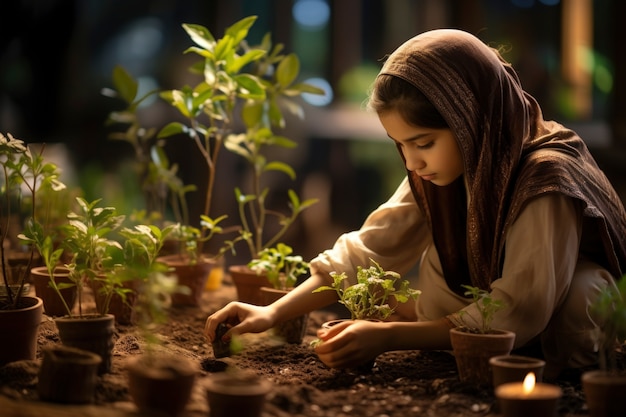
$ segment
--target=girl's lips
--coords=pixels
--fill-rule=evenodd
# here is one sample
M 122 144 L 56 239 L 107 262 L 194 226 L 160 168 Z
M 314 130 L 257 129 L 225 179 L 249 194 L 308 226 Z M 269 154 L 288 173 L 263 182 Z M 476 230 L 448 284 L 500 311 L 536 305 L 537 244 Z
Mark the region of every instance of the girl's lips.
M 419 175 L 421 179 L 425 180 L 426 181 L 431 181 L 435 176 L 434 174 L 431 174 L 427 175 Z

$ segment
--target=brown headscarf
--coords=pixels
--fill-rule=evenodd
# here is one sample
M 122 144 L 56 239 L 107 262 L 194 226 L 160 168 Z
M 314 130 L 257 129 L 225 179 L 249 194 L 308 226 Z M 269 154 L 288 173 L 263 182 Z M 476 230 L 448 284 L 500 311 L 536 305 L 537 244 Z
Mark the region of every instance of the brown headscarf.
M 606 254 L 595 260 L 605 266 L 617 279 L 626 271 L 626 213 L 619 197 L 592 157 L 583 141 L 572 131 L 552 121 L 545 121 L 536 100 L 524 91 L 514 70 L 496 51 L 471 34 L 453 28 L 426 32 L 407 41 L 389 56 L 380 73 L 399 77 L 416 87 L 429 99 L 442 115 L 455 135 L 463 156 L 470 201 L 465 212 L 465 191 L 462 179 L 446 187 L 439 187 L 422 180 L 414 173 L 409 173 L 416 200 L 429 220 L 447 281 L 451 289 L 463 293 L 460 283 L 469 283 L 488 290 L 490 282 L 500 277 L 505 236 L 508 228 L 531 199 L 547 193 L 561 193 L 581 201 L 585 220 L 584 232 L 598 233 Z

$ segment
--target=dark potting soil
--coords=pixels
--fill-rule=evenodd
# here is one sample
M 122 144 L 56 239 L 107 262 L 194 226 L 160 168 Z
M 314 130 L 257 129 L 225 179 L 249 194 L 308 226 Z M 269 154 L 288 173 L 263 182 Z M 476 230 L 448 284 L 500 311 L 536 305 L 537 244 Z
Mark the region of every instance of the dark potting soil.
M 271 380 L 274 387 L 265 406 L 264 416 L 342 416 L 375 417 L 410 415 L 470 417 L 500 415 L 492 389 L 463 383 L 459 380 L 453 356 L 446 352 L 405 351 L 391 352 L 379 356 L 371 369 L 355 371 L 329 369 L 319 360 L 309 345 L 321 323 L 336 316 L 330 311 L 314 311 L 309 317 L 308 332 L 302 344 L 281 344 L 268 333 L 244 335 L 244 352 L 231 357 L 215 358 L 210 344 L 206 342 L 202 332 L 207 315 L 236 298 L 236 291 L 226 280 L 219 290 L 205 293 L 201 307 L 176 307 L 171 309 L 171 320 L 159 332 L 163 341 L 162 348 L 187 357 L 198 363 L 199 375 L 185 416 L 208 416 L 208 408 L 202 382 L 213 372 L 223 372 L 229 365 L 255 372 Z M 113 410 L 119 410 L 119 416 L 133 415 L 135 409 L 128 394 L 125 361 L 143 351 L 143 343 L 134 326 L 117 325 L 112 371 L 99 377 L 95 402 L 98 408 L 117 415 Z M 42 347 L 60 342 L 53 319 L 45 319 L 40 328 L 38 356 L 37 360 L 15 362 L 0 368 L 0 403 L 3 398 L 20 402 L 24 416 L 28 416 L 29 405 L 41 405 L 37 395 L 36 386 Z M 587 415 L 579 372 L 572 372 L 550 382 L 558 384 L 564 391 L 559 406 L 559 416 Z M 74 408 L 68 408 L 67 416 L 82 415 Z M 33 411 L 33 416 L 41 417 L 40 411 Z

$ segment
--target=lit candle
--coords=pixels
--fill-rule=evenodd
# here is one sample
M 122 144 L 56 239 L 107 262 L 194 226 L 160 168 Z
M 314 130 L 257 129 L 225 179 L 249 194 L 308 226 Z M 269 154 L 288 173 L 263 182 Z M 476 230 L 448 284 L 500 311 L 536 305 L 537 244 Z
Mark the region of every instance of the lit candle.
M 496 387 L 495 394 L 498 399 L 501 413 L 506 417 L 526 417 L 530 415 L 550 417 L 555 416 L 559 400 L 562 395 L 562 390 L 558 386 L 545 383 L 536 383 L 534 372 L 529 372 L 526 376 L 523 382 L 513 382 L 505 383 Z

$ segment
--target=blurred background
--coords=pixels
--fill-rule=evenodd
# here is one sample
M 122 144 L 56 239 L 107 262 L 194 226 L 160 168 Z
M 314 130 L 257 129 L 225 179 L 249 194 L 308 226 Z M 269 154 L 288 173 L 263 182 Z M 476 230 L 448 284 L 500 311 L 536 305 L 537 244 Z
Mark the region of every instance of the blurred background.
M 309 97 L 305 103 L 305 120 L 289 120 L 286 135 L 300 144 L 289 158 L 299 175 L 295 186 L 306 198 L 319 197 L 320 203 L 307 211 L 289 238 L 295 249 L 309 258 L 331 245 L 340 233 L 359 227 L 368 212 L 387 199 L 405 172 L 395 149 L 386 138 L 376 118 L 362 107 L 369 87 L 381 65 L 381 60 L 407 39 L 429 29 L 451 27 L 467 30 L 491 45 L 504 48 L 504 55 L 516 68 L 526 90 L 540 101 L 547 119 L 556 119 L 574 129 L 583 137 L 622 197 L 626 195 L 626 55 L 624 50 L 626 2 L 619 0 L 110 0 L 17 0 L 0 2 L 0 133 L 10 133 L 26 142 L 44 142 L 57 151 L 67 176 L 64 180 L 81 185 L 88 197 L 104 197 L 109 204 L 130 208 L 141 206 L 132 171 L 132 149 L 124 142 L 109 140 L 105 120 L 111 111 L 122 108 L 120 102 L 100 94 L 103 88 L 112 87 L 111 76 L 114 65 L 123 65 L 139 82 L 142 90 L 177 88 L 184 84 L 188 62 L 182 52 L 193 44 L 181 26 L 184 22 L 204 25 L 218 38 L 226 27 L 248 15 L 258 15 L 250 37 L 258 42 L 269 31 L 275 43 L 284 43 L 286 52 L 295 52 L 301 60 L 301 79 L 326 89 L 327 95 Z M 181 165 L 181 176 L 188 182 L 201 181 L 206 174 L 198 171 L 191 152 L 182 145 L 172 149 L 172 161 Z M 232 186 L 227 180 L 218 185 L 218 209 L 228 212 L 235 208 Z M 171 119 L 153 109 L 144 115 L 146 124 L 160 128 Z M 223 155 L 234 181 L 240 166 L 235 155 Z M 200 212 L 202 196 L 190 196 L 191 209 Z

